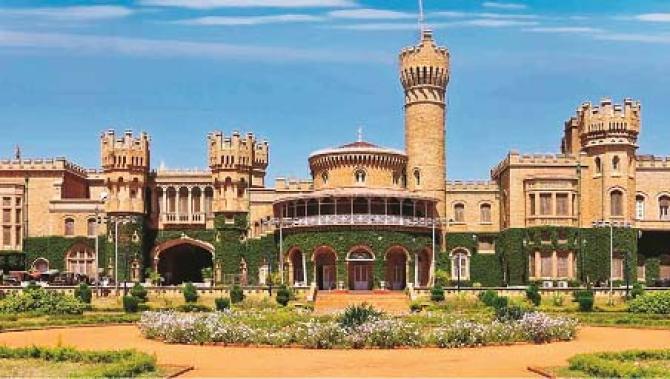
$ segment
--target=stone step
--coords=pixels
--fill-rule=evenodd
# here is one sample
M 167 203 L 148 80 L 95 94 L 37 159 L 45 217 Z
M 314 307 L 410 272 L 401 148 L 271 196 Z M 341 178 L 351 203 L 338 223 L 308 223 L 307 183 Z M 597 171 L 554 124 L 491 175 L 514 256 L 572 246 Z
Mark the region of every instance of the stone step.
M 393 314 L 404 314 L 409 312 L 409 298 L 404 292 L 396 291 L 373 292 L 371 291 L 335 291 L 331 292 L 325 291 L 319 291 L 316 296 L 316 300 L 314 306 L 315 313 L 320 314 L 336 313 L 342 311 L 346 308 L 351 305 L 366 303 L 371 305 L 376 309 Z

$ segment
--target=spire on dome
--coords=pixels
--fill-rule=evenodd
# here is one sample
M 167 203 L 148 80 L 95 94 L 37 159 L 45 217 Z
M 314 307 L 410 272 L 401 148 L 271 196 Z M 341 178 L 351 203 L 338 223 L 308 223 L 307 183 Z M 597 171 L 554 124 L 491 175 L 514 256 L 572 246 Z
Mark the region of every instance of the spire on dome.
M 359 126 L 357 133 L 357 141 L 359 142 L 363 142 L 363 127 L 361 126 Z

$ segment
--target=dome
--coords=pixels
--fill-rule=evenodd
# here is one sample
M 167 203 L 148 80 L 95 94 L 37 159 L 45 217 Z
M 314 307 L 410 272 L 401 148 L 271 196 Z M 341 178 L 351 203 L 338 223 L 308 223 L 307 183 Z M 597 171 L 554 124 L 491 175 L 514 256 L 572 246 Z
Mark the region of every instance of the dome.
M 379 153 L 405 156 L 406 155 L 403 151 L 395 149 L 382 147 L 366 141 L 358 140 L 358 141 L 342 145 L 338 147 L 327 148 L 315 151 L 310 154 L 310 160 L 315 157 L 320 156 L 334 154 L 359 153 Z

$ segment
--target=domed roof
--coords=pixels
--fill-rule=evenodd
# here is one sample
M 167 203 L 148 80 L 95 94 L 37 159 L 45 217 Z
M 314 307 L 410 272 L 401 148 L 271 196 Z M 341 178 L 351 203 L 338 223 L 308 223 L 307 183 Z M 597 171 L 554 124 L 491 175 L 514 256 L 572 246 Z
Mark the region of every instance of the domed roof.
M 406 156 L 405 152 L 400 150 L 382 147 L 366 141 L 360 140 L 354 142 L 342 145 L 338 147 L 327 148 L 318 150 L 310 154 L 310 158 L 323 155 L 350 153 L 374 153 L 398 155 Z

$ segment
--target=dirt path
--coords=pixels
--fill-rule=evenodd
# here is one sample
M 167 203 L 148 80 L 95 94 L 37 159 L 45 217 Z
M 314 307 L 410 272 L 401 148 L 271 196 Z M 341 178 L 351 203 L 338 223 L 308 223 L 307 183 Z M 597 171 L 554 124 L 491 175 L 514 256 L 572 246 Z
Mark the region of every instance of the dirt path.
M 0 345 L 20 346 L 29 345 L 55 345 L 59 343 L 86 349 L 110 349 L 133 348 L 157 355 L 159 363 L 188 364 L 196 367 L 187 376 L 338 376 L 342 377 L 361 376 L 394 377 L 443 376 L 534 376 L 526 370 L 527 366 L 552 366 L 563 365 L 570 356 L 583 352 L 637 348 L 670 348 L 670 330 L 649 330 L 583 327 L 575 341 L 542 345 L 522 345 L 465 349 L 334 350 L 281 349 L 277 348 L 232 348 L 213 346 L 170 345 L 143 339 L 135 326 L 111 326 L 18 332 L 0 333 Z

